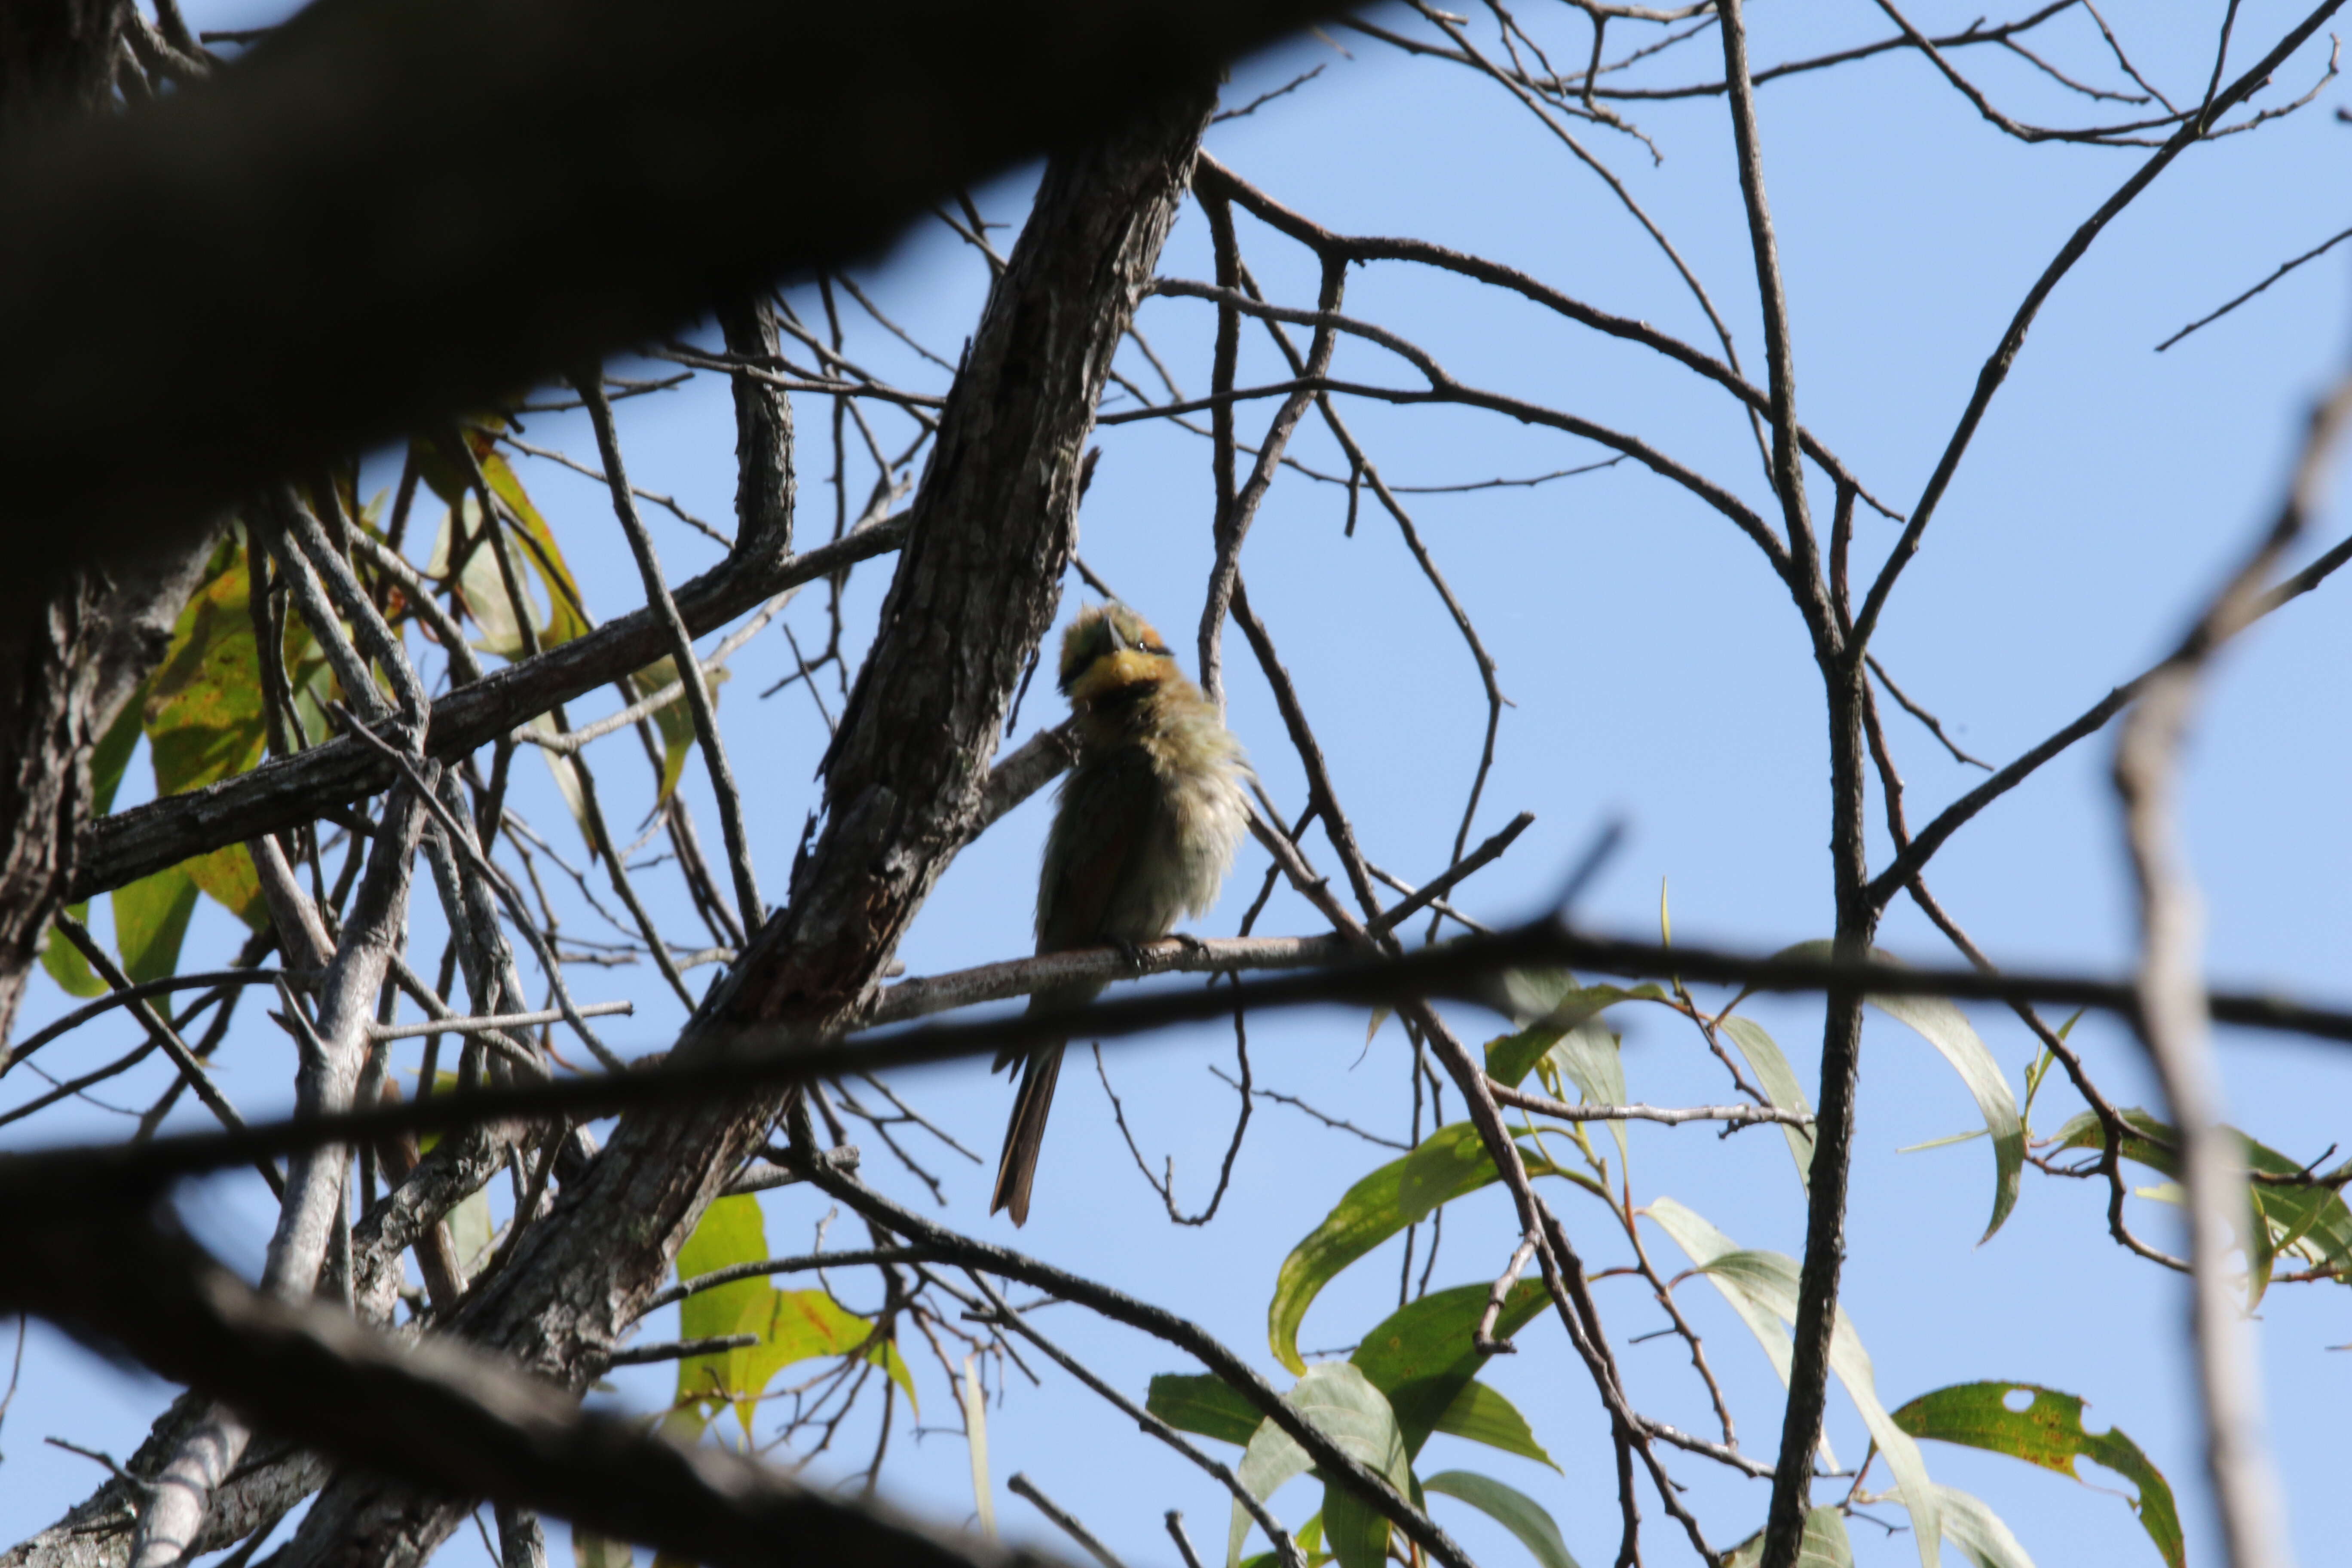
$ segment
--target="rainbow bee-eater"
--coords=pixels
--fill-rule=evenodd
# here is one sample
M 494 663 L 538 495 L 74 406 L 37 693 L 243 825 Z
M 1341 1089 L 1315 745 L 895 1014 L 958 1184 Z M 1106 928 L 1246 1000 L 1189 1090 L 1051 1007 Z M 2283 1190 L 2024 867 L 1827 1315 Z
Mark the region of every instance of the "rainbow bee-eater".
M 1036 951 L 1040 953 L 1103 945 L 1127 947 L 1167 936 L 1181 915 L 1205 913 L 1218 895 L 1247 823 L 1244 750 L 1224 725 L 1219 710 L 1181 670 L 1156 631 L 1132 609 L 1116 602 L 1085 609 L 1064 633 L 1057 683 L 1074 709 L 1077 757 L 1060 789 L 1043 860 L 1035 915 Z M 1009 1208 L 1015 1225 L 1025 1223 L 1045 1129 L 1066 1041 L 1050 1039 L 1004 1052 L 995 1063 L 1000 1071 L 1018 1061 L 1024 1071 L 1006 1134 L 990 1212 Z M 1102 987 L 1087 983 L 1034 993 L 1032 1010 L 1084 1003 Z

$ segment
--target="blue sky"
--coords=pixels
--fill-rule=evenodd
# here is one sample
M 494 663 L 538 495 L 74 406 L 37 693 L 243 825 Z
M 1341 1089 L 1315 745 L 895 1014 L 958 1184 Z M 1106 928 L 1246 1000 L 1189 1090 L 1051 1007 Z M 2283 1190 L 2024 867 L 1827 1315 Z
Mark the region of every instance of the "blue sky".
M 2345 225 L 2335 87 L 2301 116 L 2189 153 L 2115 224 L 2053 295 L 1886 616 L 1878 657 L 1977 755 L 2009 759 L 2158 656 L 2273 503 L 2309 398 L 2342 367 L 2347 339 L 2341 251 L 2162 355 L 2152 345 Z M 1771 949 L 1829 930 L 1823 721 L 1802 628 L 1759 555 L 1720 519 L 1630 464 L 1538 488 L 1409 497 L 1418 526 L 1497 660 L 1511 708 L 1473 840 L 1525 808 L 1538 825 L 1458 901 L 1495 921 L 1538 908 L 1602 821 L 1631 828 L 1583 911 L 1600 928 L 1653 933 L 1664 882 L 1678 937 Z M 2014 304 L 2063 240 L 2147 153 L 2020 143 L 1997 132 L 1914 55 L 1897 54 L 1763 89 L 1761 142 L 1791 303 L 1801 416 L 1891 505 L 1911 506 Z M 1992 1176 L 1983 1143 L 1897 1154 L 1974 1124 L 1962 1085 L 1916 1036 L 1874 1016 L 1865 1036 L 1845 1300 L 1890 1404 L 1945 1384 L 2000 1376 L 2069 1389 L 2147 1448 L 2179 1493 L 2193 1563 L 2216 1560 L 2187 1373 L 2181 1288 L 2105 1239 L 2100 1189 L 2028 1174 L 2015 1218 L 1979 1247 Z M 1302 89 L 1212 132 L 1209 147 L 1247 178 L 1335 229 L 1420 236 L 1511 263 L 1595 304 L 1705 342 L 1706 323 L 1608 191 L 1504 96 L 1463 73 L 1336 32 L 1236 68 L 1230 102 L 1324 65 Z M 1287 474 L 1267 498 L 1243 563 L 1372 858 L 1413 881 L 1445 866 L 1486 716 L 1475 669 L 1370 498 L 1349 541 L 1342 491 Z M 2186 807 L 2216 977 L 2339 997 L 2352 845 L 2343 817 L 2352 653 L 2333 584 L 2263 625 L 2220 664 L 2194 737 Z M 1264 1307 L 1281 1258 L 1384 1152 L 1262 1104 L 1215 1225 L 1174 1228 L 1127 1155 L 1087 1055 L 1073 1052 L 1023 1247 L 1187 1312 L 1265 1368 Z M 1389 264 L 1351 274 L 1346 309 L 1423 343 L 1455 375 L 1641 432 L 1763 507 L 1767 488 L 1734 405 L 1659 361 L 1465 283 Z M 2131 914 L 2101 736 L 1966 828 L 1934 863 L 1937 893 L 1996 960 L 2116 969 L 2131 952 Z M 1000 1526 L 1044 1542 L 1049 1527 L 1001 1484 L 1021 1469 L 1138 1564 L 1173 1562 L 1160 1514 L 1181 1507 L 1204 1551 L 1223 1537 L 1223 1494 L 1057 1373 L 989 1412 Z M 1207 444 L 1150 422 L 1107 431 L 1080 550 L 1187 654 L 1209 563 Z M 165 1393 L 36 1327 L 0 1446 L 0 1537 L 46 1524 L 100 1476 L 43 1436 L 127 1454 Z M 1704 279 L 1759 380 L 1763 346 L 1723 106 L 1637 105 L 1664 159 L 1602 130 L 1590 137 Z M 2337 1479 L 2347 1319 L 2338 1287 L 2274 1290 L 2260 1324 L 2275 1440 L 2306 1563 L 2352 1523 Z M 1566 1473 L 1461 1446 L 1423 1465 L 1486 1468 L 1543 1500 L 1584 1563 L 1608 1560 L 1617 1529 L 1604 1418 L 1557 1331 L 1528 1330 L 1518 1359 L 1494 1373 Z M 801 690 L 758 699 L 791 661 L 772 631 L 747 647 L 721 700 L 764 886 L 776 897 L 809 809 L 824 725 Z M 1777 1136 L 1633 1128 L 1635 1198 L 1672 1194 L 1749 1247 L 1801 1248 L 1802 1197 Z M 1048 802 L 1039 797 L 958 858 L 901 952 L 917 974 L 1023 952 Z M 1182 1201 L 1202 1202 L 1231 1124 L 1230 1031 L 1204 1030 L 1105 1058 L 1145 1150 L 1172 1155 Z M 1395 1137 L 1404 1131 L 1402 1037 L 1338 1011 L 1253 1023 L 1257 1080 Z M 1349 405 L 1343 411 L 1391 483 L 1428 485 L 1549 472 L 1602 457 L 1589 444 L 1465 411 Z M 2119 1500 L 2019 1464 L 1936 1446 L 1933 1474 L 1990 1501 L 2042 1563 L 2156 1561 Z M 2340 1138 L 2352 1068 L 2338 1047 L 2220 1035 L 2233 1115 L 2269 1144 L 2309 1160 Z M 713 519 L 730 513 L 733 435 L 721 383 L 625 405 L 632 477 Z M 857 274 L 895 321 L 952 360 L 987 281 L 974 255 L 934 224 Z M 641 601 L 634 568 L 593 485 L 539 464 L 524 470 L 601 617 Z M 950 1389 L 921 1357 L 924 1436 L 893 1438 L 888 1493 L 935 1517 L 969 1515 L 971 1482 Z M 1662 1321 L 1638 1282 L 1596 1286 L 1640 1407 L 1696 1430 L 1708 1411 L 1675 1342 L 1623 1342 Z M 1780 1402 L 1764 1357 L 1708 1289 L 1682 1290 L 1753 1450 L 1771 1452 Z M 1625 1019 L 1630 1092 L 1658 1104 L 1727 1097 L 1692 1031 L 1662 1013 Z M 898 1086 L 968 1145 L 992 1152 L 1010 1089 L 977 1065 L 904 1077 Z M 2115 16 L 2140 69 L 2178 97 L 2203 88 L 2219 7 L 2187 22 Z M 1883 34 L 1883 16 L 1854 6 L 1756 8 L 1751 54 L 1760 64 Z M 1304 792 L 1271 700 L 1236 638 L 1227 649 L 1233 723 L 1286 810 Z M 1303 1344 L 1344 1346 L 1395 1302 L 1393 1246 L 1345 1274 L 1309 1315 Z M 1449 1210 L 1435 1286 L 1490 1279 L 1515 1239 L 1492 1193 Z M 1062 1307 L 1039 1322 L 1134 1394 L 1179 1356 Z M 1158 299 L 1139 320 L 1188 393 L 1206 388 L 1210 306 Z M 224 1081 L 249 1110 L 282 1103 L 290 1052 L 252 1017 L 231 1037 Z M 1916 824 L 1973 781 L 1918 726 L 1889 710 Z M 608 1038 L 659 1049 L 677 1019 L 651 976 L 625 969 L 580 980 L 582 996 L 639 1002 Z M 1981 49 L 1960 57 L 2007 108 L 2050 123 L 2102 112 Z M 184 1205 L 227 1257 L 257 1263 L 267 1216 L 227 1179 Z M 1760 1521 L 1765 1489 L 1675 1460 L 1718 1544 Z M 2155 1102 L 2134 1044 L 2108 1020 L 2086 1017 L 2074 1037 L 2118 1103 Z M 1274 299 L 1312 304 L 1310 258 L 1244 217 L 1244 254 Z M 829 527 L 824 406 L 802 403 L 802 539 Z M 988 1170 L 930 1148 L 953 1224 L 1011 1240 L 981 1215 Z M 790 1190 L 765 1200 L 771 1245 L 798 1250 L 824 1222 L 825 1205 Z M 2042 36 L 2066 69 L 2114 77 L 2086 17 L 2067 16 Z M 1755 1005 L 1810 1084 L 1818 1006 Z M 1521 1549 L 1464 1509 L 1439 1514 L 1484 1563 L 1518 1562 Z M 717 547 L 653 514 L 673 579 L 715 562 Z M 1607 1215 L 1556 1199 L 1596 1268 L 1620 1260 Z M 871 331 L 856 352 L 886 375 L 935 389 L 938 377 Z M 1972 1015 L 2014 1083 L 2033 1052 L 2014 1019 Z M 542 769 L 520 762 L 519 796 L 545 831 L 571 832 Z M 1940 963 L 1941 937 L 1898 902 L 1882 944 Z M 1204 226 L 1188 208 L 1162 271 L 1207 278 Z M 1202 932 L 1231 932 L 1263 870 L 1253 849 Z M 857 576 L 845 605 L 853 648 L 866 636 L 887 563 Z M 2247 5 L 2237 58 L 2249 59 L 2299 13 Z M 1018 225 L 1033 171 L 975 194 L 989 219 Z M 1379 350 L 1344 344 L 1339 374 L 1411 383 Z M 652 1368 L 614 1379 L 620 1404 L 657 1405 L 670 1374 Z M 2302 92 L 2326 65 L 2324 40 L 2284 67 L 2271 99 Z M 928 1197 L 867 1140 L 866 1173 L 909 1202 Z M 643 811 L 644 781 L 607 763 L 617 822 Z M 1913 1561 L 1910 1542 L 1856 1528 L 1861 1562 Z M 872 1442 L 855 1424 L 814 1475 L 852 1471 Z M 545 417 L 530 439 L 592 455 L 577 420 Z M 1865 1446 L 1849 1405 L 1832 1394 L 1830 1433 L 1848 1458 Z M 1312 931 L 1311 911 L 1281 895 L 1258 929 Z M 1874 564 L 1895 526 L 1864 514 L 1856 571 Z M 1242 382 L 1279 379 L 1260 335 L 1247 331 Z M 1326 471 L 1343 464 L 1310 420 L 1294 453 Z M 207 907 L 188 952 L 224 951 L 235 937 Z M 110 1134 L 115 1119 L 79 1110 L 44 1135 Z M 2177 1246 L 2168 1210 L 2134 1203 L 2143 1235 Z M 1042 681 L 1021 716 L 1024 731 L 1061 717 Z M 2055 1082 L 2034 1116 L 2046 1131 L 2075 1108 Z M 804 647 L 824 634 L 813 595 L 791 613 Z M 1293 1525 L 1315 1507 L 1303 1481 L 1273 1505 Z M 687 783 L 714 848 L 717 821 L 695 766 Z M 1720 55 L 1699 39 L 1676 69 L 1711 75 Z M 1976 15 L 1947 5 L 1914 16 L 1939 32 Z M 25 1026 L 59 1009 L 45 986 Z M 429 910 L 414 944 L 439 952 Z

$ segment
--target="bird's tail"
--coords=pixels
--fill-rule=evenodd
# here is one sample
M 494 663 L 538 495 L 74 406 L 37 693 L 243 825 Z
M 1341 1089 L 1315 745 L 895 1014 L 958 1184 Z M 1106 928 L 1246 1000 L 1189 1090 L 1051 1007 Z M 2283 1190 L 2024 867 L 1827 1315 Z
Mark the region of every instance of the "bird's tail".
M 1009 1209 L 1015 1226 L 1024 1225 L 1029 1212 L 1031 1194 L 1066 1043 L 1057 1041 L 1035 1045 L 1024 1057 L 1023 1074 L 1006 1131 L 990 1213 Z
M 1018 1060 L 1023 1066 L 1022 1077 L 1006 1131 L 990 1214 L 1009 1208 L 1015 1226 L 1026 1224 L 1031 1193 L 1066 1040 L 1047 1040 L 999 1055 L 993 1068 L 1001 1071 Z M 1101 986 L 1089 984 L 1034 993 L 1029 1007 L 1032 1012 L 1081 1005 L 1098 994 Z

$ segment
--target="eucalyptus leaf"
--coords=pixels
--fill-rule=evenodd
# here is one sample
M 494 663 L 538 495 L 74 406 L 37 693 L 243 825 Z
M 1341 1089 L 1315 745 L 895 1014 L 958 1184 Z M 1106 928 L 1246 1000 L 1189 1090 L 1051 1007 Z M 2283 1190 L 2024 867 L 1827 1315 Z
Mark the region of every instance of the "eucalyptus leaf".
M 1780 1048 L 1761 1025 L 1743 1016 L 1733 1014 L 1721 1017 L 1717 1027 L 1731 1040 L 1748 1064 L 1759 1087 L 1774 1107 L 1811 1116 L 1812 1108 L 1803 1088 Z M 1808 1181 L 1815 1138 L 1811 1127 L 1780 1124 L 1802 1184 Z
M 1423 1490 L 1450 1496 L 1475 1508 L 1502 1524 L 1528 1548 L 1540 1568 L 1579 1568 L 1549 1512 L 1533 1499 L 1498 1480 L 1474 1472 L 1449 1470 L 1423 1479 Z
M 1832 1505 L 1819 1505 L 1809 1510 L 1797 1558 L 1798 1568 L 1853 1568 L 1852 1546 L 1840 1511 Z M 1762 1558 L 1763 1538 L 1761 1531 L 1725 1555 L 1725 1568 L 1759 1568 Z
M 1301 1373 L 1307 1366 L 1297 1347 L 1297 1332 L 1315 1297 L 1348 1266 L 1443 1204 L 1473 1193 L 1498 1179 L 1475 1127 L 1465 1121 L 1439 1128 L 1412 1152 L 1376 1169 L 1351 1186 L 1318 1227 L 1296 1247 L 1281 1267 L 1268 1312 L 1270 1343 L 1277 1361 Z M 1557 1168 L 1547 1158 L 1523 1145 L 1520 1152 L 1529 1175 L 1563 1174 L 1598 1191 L 1596 1183 Z
M 1921 1395 L 1893 1412 L 1893 1420 L 1913 1436 L 1950 1442 L 2009 1456 L 2084 1482 L 2074 1464 L 2078 1457 L 2088 1458 L 2138 1487 L 2134 1511 L 2169 1568 L 2186 1568 L 2186 1552 L 2172 1490 L 2162 1474 L 2133 1440 L 2117 1429 L 2089 1435 L 2081 1421 L 2085 1401 L 2075 1395 L 2033 1384 L 1992 1381 L 1953 1385 Z M 2010 1400 L 2020 1394 L 2032 1396 L 2022 1409 L 2011 1409 Z
M 1472 1335 L 1487 1304 L 1489 1287 L 1472 1284 L 1432 1292 L 1397 1310 L 1363 1337 L 1349 1359 L 1390 1401 L 1410 1455 L 1417 1456 L 1433 1430 L 1455 1430 L 1447 1423 L 1476 1424 L 1483 1409 L 1468 1393 L 1485 1360 L 1475 1349 Z M 1539 1282 L 1521 1279 L 1507 1292 L 1493 1331 L 1507 1339 L 1544 1310 L 1549 1299 Z M 1259 1416 L 1244 1402 L 1243 1408 L 1253 1429 Z M 1466 1395 L 1475 1403 L 1454 1411 Z
M 1328 1363 L 1309 1369 L 1283 1398 L 1342 1450 L 1386 1478 L 1401 1494 L 1410 1495 L 1412 1484 L 1409 1458 L 1391 1406 L 1359 1368 L 1349 1363 Z M 1375 1547 L 1384 1553 L 1389 1521 L 1336 1485 L 1327 1486 L 1323 1514 L 1326 1540 L 1345 1568 L 1377 1568 L 1381 1557 L 1364 1555 Z M 1268 1417 L 1252 1436 L 1235 1474 L 1251 1494 L 1263 1500 L 1312 1466 L 1307 1454 Z M 1253 1521 L 1237 1500 L 1233 1507 L 1227 1553 L 1228 1568 L 1238 1565 L 1240 1547 Z

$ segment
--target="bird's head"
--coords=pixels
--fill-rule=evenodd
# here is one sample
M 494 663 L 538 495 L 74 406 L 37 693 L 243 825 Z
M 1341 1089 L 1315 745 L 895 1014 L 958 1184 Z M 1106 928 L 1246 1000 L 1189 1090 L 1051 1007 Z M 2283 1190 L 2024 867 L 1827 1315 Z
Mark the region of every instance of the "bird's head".
M 1137 613 L 1121 603 L 1115 601 L 1084 609 L 1065 632 L 1059 665 L 1058 686 L 1074 705 L 1097 703 L 1107 698 L 1142 695 L 1182 675 L 1157 631 Z

